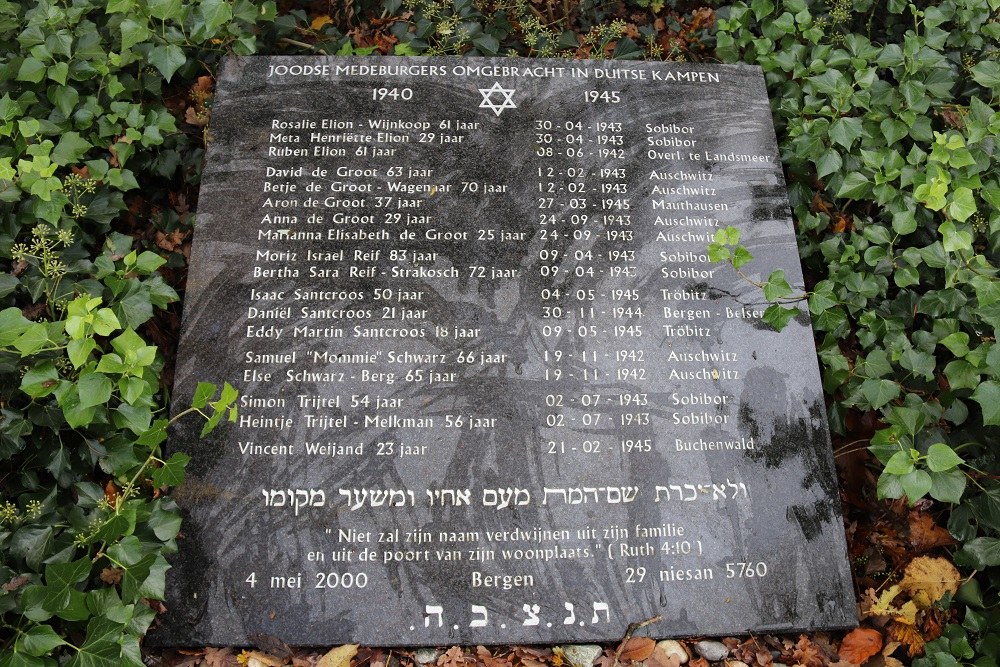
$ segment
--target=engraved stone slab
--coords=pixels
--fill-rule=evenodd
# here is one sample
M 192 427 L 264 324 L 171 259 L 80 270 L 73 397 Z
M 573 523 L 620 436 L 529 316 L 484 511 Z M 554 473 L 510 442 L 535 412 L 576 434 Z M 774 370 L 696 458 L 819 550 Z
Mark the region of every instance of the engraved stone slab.
M 646 633 L 665 637 L 853 626 L 854 602 L 814 345 L 806 309 L 780 334 L 762 323 L 763 294 L 727 267 L 708 262 L 706 247 L 717 230 L 733 224 L 756 259 L 743 270 L 755 280 L 780 267 L 794 286 L 802 281 L 763 79 L 758 68 L 691 64 L 591 62 L 506 59 L 306 58 L 229 58 L 220 70 L 189 279 L 176 394 L 183 403 L 198 381 L 231 382 L 241 391 L 239 420 L 200 442 L 195 419 L 177 429 L 172 445 L 193 455 L 187 480 L 176 496 L 188 516 L 169 578 L 169 613 L 155 643 L 242 644 L 261 633 L 298 645 L 581 642 L 620 639 L 629 623 L 663 615 Z

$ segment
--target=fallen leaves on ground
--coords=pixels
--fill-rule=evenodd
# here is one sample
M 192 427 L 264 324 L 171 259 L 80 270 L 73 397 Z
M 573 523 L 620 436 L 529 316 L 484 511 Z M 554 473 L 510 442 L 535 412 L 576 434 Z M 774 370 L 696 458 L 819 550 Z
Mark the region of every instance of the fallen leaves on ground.
M 339 647 L 335 648 L 324 655 L 317 664 L 317 667 L 350 667 L 352 658 L 358 653 L 359 644 L 347 644 Z
M 260 651 L 243 651 L 237 658 L 238 662 L 249 667 L 281 667 L 285 665 L 285 661 Z
M 895 601 L 902 591 L 900 585 L 894 585 L 881 593 L 875 603 L 870 605 L 863 604 L 862 608 L 865 616 L 886 616 L 910 624 L 914 624 L 917 611 L 917 607 L 912 600 L 899 604 Z
M 948 530 L 937 524 L 929 513 L 921 511 L 911 511 L 908 518 L 909 524 L 909 534 L 910 542 L 916 552 L 923 553 L 932 549 L 953 545 L 955 542 Z
M 853 630 L 844 637 L 838 652 L 840 657 L 856 665 L 861 665 L 881 650 L 883 645 L 883 637 L 878 631 L 870 628 L 859 627 Z
M 620 660 L 635 661 L 641 661 L 645 660 L 651 656 L 655 648 L 656 642 L 648 637 L 632 637 L 623 645 Z
M 438 658 L 437 665 L 440 667 L 465 667 L 470 664 L 475 665 L 475 659 L 471 656 L 466 656 L 462 648 L 457 646 L 453 646 Z
M 941 557 L 921 556 L 913 559 L 906 568 L 900 587 L 909 594 L 919 607 L 926 608 L 938 600 L 947 592 L 953 595 L 957 592 L 961 576 L 952 563 Z
M 333 19 L 328 15 L 319 15 L 312 20 L 310 24 L 310 29 L 316 31 L 321 30 L 325 25 L 333 23 Z
M 825 659 L 819 646 L 806 635 L 801 635 L 797 643 L 792 654 L 796 664 L 805 667 L 823 667 L 829 662 Z
M 915 626 L 898 622 L 894 622 L 889 627 L 888 633 L 890 638 L 906 646 L 909 656 L 913 657 L 922 653 L 925 642 L 924 638 Z
M 204 656 L 204 664 L 207 667 L 233 667 L 239 665 L 231 648 L 216 648 L 210 647 L 205 649 Z
M 508 656 L 501 657 L 496 656 L 488 649 L 481 645 L 476 647 L 477 656 L 480 662 L 482 662 L 485 667 L 511 667 L 511 663 Z

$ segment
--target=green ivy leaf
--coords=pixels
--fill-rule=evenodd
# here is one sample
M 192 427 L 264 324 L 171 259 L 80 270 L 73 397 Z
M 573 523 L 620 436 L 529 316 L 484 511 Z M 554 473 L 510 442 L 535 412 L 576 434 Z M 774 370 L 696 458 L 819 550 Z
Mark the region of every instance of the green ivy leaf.
M 22 391 L 33 398 L 39 398 L 50 395 L 55 390 L 59 383 L 59 375 L 53 360 L 48 360 L 34 366 L 27 371 L 23 377 L 20 387 Z
M 871 182 L 864 174 L 857 172 L 851 172 L 845 178 L 841 186 L 836 195 L 839 198 L 859 199 L 870 193 L 871 189 Z
M 936 368 L 936 364 L 935 359 L 932 355 L 914 348 L 909 348 L 900 356 L 900 363 L 905 369 L 910 370 L 916 375 L 918 375 L 929 381 L 933 380 L 934 372 Z
M 857 139 L 861 137 L 864 133 L 862 119 L 857 117 L 842 117 L 834 121 L 829 130 L 829 135 L 831 140 L 849 150 Z
M 894 475 L 883 471 L 877 481 L 877 497 L 880 499 L 898 499 L 904 495 L 904 491 L 898 475 Z
M 48 78 L 64 86 L 66 85 L 67 79 L 69 72 L 69 64 L 66 62 L 59 62 L 47 68 L 47 74 Z
M 137 377 L 124 377 L 119 380 L 118 387 L 122 400 L 131 405 L 135 405 L 138 400 L 145 394 L 147 394 L 148 383 L 144 379 Z M 151 390 L 148 394 L 152 394 Z
M 949 220 L 939 224 L 939 231 L 942 236 L 943 248 L 948 252 L 955 252 L 959 250 L 971 249 L 973 237 L 970 232 L 962 230 L 958 230 L 953 222 Z
M 124 603 L 129 604 L 139 601 L 138 594 L 142 585 L 150 574 L 150 569 L 156 559 L 156 555 L 151 553 L 144 553 L 142 546 L 137 537 L 133 535 L 124 538 L 107 549 L 107 553 L 116 565 L 124 570 L 122 581 L 122 598 Z
M 184 476 L 184 470 L 191 457 L 183 453 L 177 452 L 159 468 L 154 470 L 152 476 L 153 482 L 156 487 L 172 486 L 178 486 L 183 482 Z
M 948 212 L 951 217 L 962 223 L 978 211 L 975 201 L 972 190 L 967 187 L 957 187 L 952 194 L 952 200 L 948 207 Z M 967 234 L 969 238 L 969 245 L 971 248 L 971 234 L 962 231 L 963 234 Z
M 135 264 L 136 269 L 145 274 L 149 274 L 155 271 L 161 266 L 166 263 L 167 260 L 159 255 L 150 251 L 145 251 L 137 256 Z
M 153 48 L 149 57 L 149 62 L 158 69 L 166 81 L 170 82 L 175 72 L 186 63 L 186 57 L 183 50 L 177 45 L 171 44 L 169 45 L 159 45 Z
M 13 346 L 20 352 L 23 358 L 33 354 L 45 346 L 50 343 L 47 326 L 41 323 L 33 323 L 14 341 Z
M 897 268 L 893 275 L 893 280 L 898 287 L 903 288 L 918 284 L 919 282 L 919 273 L 916 268 L 907 266 L 902 266 Z
M 121 667 L 121 646 L 116 642 L 106 641 L 88 643 L 80 648 L 76 655 L 67 663 L 67 667 Z
M 52 161 L 56 164 L 63 166 L 79 163 L 88 150 L 93 146 L 90 142 L 82 138 L 80 134 L 74 131 L 62 133 L 58 143 L 52 152 Z
M 35 624 L 19 635 L 15 645 L 15 651 L 32 656 L 42 656 L 47 654 L 56 647 L 68 643 L 48 624 Z
M 957 332 L 949 335 L 939 341 L 940 344 L 944 346 L 957 357 L 964 357 L 969 354 L 969 335 L 963 332 Z
M 183 16 L 183 6 L 181 0 L 150 0 L 147 5 L 152 17 L 161 20 L 170 20 L 182 22 Z
M 861 386 L 861 392 L 872 408 L 877 409 L 885 405 L 899 396 L 901 390 L 899 384 L 893 381 L 877 378 L 869 378 L 864 380 Z
M 202 0 L 198 8 L 199 15 L 203 18 L 206 32 L 211 36 L 214 36 L 218 28 L 232 19 L 232 8 L 223 0 Z
M 721 244 L 713 242 L 708 245 L 708 257 L 711 262 L 719 262 L 729 260 L 731 256 L 730 250 Z M 720 229 L 717 235 L 722 233 Z
M 199 382 L 194 393 L 192 400 L 192 407 L 199 409 L 203 409 L 207 405 L 209 400 L 214 396 L 217 389 L 215 384 L 207 382 Z
M 934 472 L 944 472 L 952 469 L 965 462 L 951 447 L 943 443 L 936 443 L 929 446 L 927 457 L 927 463 L 930 470 Z
M 914 461 L 909 450 L 901 450 L 892 455 L 885 465 L 884 472 L 890 474 L 899 476 L 908 474 L 915 469 Z
M 880 129 L 887 141 L 887 145 L 891 146 L 898 141 L 908 135 L 909 129 L 906 124 L 901 121 L 891 118 L 887 118 L 881 122 Z
M 788 324 L 799 312 L 796 308 L 782 306 L 778 304 L 771 304 L 763 313 L 762 319 L 778 332 L 782 331 Z
M 113 385 L 110 379 L 106 375 L 95 372 L 92 372 L 81 375 L 77 383 L 81 408 L 86 408 L 99 405 L 104 405 L 110 400 L 113 389 Z
M 733 267 L 738 269 L 753 260 L 753 256 L 743 245 L 738 245 L 734 250 L 734 254 L 732 260 Z
M 500 48 L 500 42 L 492 35 L 485 33 L 473 38 L 473 44 L 483 55 L 496 55 Z M 627 59 L 626 55 L 618 54 L 615 58 L 623 59 Z M 633 43 L 633 47 L 639 50 L 639 54 L 643 52 Z M 624 48 L 620 41 L 618 47 Z M 616 52 L 619 50 L 616 47 Z
M 925 470 L 915 470 L 907 474 L 899 476 L 899 482 L 911 505 L 924 496 L 929 492 L 933 484 L 930 476 Z
M 978 537 L 964 543 L 962 549 L 955 553 L 954 558 L 955 565 L 983 570 L 989 567 L 1000 565 L 1000 539 L 989 537 Z
M 141 23 L 133 18 L 125 18 L 121 23 L 120 27 L 121 33 L 121 49 L 124 51 L 129 49 L 136 44 L 148 40 L 151 34 L 145 21 Z M 134 13 L 129 16 L 134 16 Z
M 838 151 L 830 147 L 816 162 L 816 173 L 819 178 L 824 178 L 830 174 L 838 172 L 843 165 L 843 161 Z
M 955 360 L 948 363 L 944 370 L 944 373 L 952 390 L 967 389 L 976 389 L 981 381 L 981 376 L 975 367 L 967 361 L 963 360 Z
M 182 522 L 180 514 L 178 512 L 166 507 L 159 502 L 154 505 L 148 524 L 158 539 L 165 542 L 174 539 L 180 531 Z
M 982 410 L 983 416 L 983 423 L 988 426 L 1000 425 L 1000 384 L 994 381 L 990 380 L 981 383 L 972 394 L 971 398 L 979 404 Z
M 783 269 L 779 269 L 772 272 L 763 288 L 764 298 L 771 302 L 776 301 L 792 293 L 792 290 L 785 278 Z
M 68 611 L 76 612 L 74 608 L 77 602 L 73 593 L 79 593 L 75 587 L 89 577 L 92 564 L 89 558 L 84 558 L 66 563 L 53 563 L 45 565 L 45 576 L 44 597 L 42 601 L 43 608 L 48 612 L 59 615 L 65 618 L 62 614 Z
M 126 403 L 122 403 L 115 410 L 115 414 L 118 415 L 115 422 L 121 427 L 129 428 L 135 434 L 140 435 L 144 433 L 150 428 L 150 424 L 152 420 L 152 412 L 148 406 L 140 405 L 130 405 Z
M 69 341 L 67 348 L 67 355 L 76 370 L 82 367 L 88 360 L 92 351 L 96 349 L 97 345 L 96 341 L 91 338 L 84 338 L 82 339 Z
M 949 471 L 935 472 L 933 471 L 929 473 L 932 481 L 932 486 L 928 494 L 937 501 L 956 504 L 960 502 L 967 483 L 967 476 L 958 469 L 948 470 Z
M 1000 92 L 1000 62 L 989 59 L 985 59 L 973 66 L 971 73 L 974 80 L 981 85 L 994 91 L 994 93 Z
M 42 81 L 45 76 L 47 68 L 45 64 L 39 59 L 32 57 L 28 57 L 23 60 L 18 72 L 17 77 L 17 81 L 24 81 L 32 83 L 38 83 Z

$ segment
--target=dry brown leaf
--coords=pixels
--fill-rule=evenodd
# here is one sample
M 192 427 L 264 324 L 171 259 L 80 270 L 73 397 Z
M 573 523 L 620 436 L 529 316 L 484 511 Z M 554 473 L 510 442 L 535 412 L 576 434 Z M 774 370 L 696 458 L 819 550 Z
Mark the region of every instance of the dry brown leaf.
M 206 667 L 230 667 L 238 664 L 232 653 L 232 648 L 212 648 L 210 647 L 205 649 L 204 656 L 204 660 Z
M 908 654 L 911 657 L 918 655 L 923 651 L 923 647 L 925 642 L 923 637 L 916 628 L 909 624 L 894 622 L 889 626 L 888 633 L 890 638 L 899 642 L 906 646 Z
M 910 541 L 916 551 L 923 552 L 934 548 L 953 545 L 954 541 L 947 529 L 937 524 L 929 513 L 918 511 L 911 511 L 908 517 Z
M 631 637 L 625 644 L 620 655 L 621 660 L 638 661 L 642 661 L 648 659 L 655 648 L 656 642 L 648 637 Z
M 655 649 L 651 656 L 644 661 L 644 665 L 647 667 L 680 667 L 680 658 L 676 655 L 670 655 L 668 656 Z
M 860 627 L 853 630 L 844 637 L 838 652 L 840 657 L 856 665 L 861 665 L 881 650 L 883 645 L 883 639 L 881 633 L 873 629 Z
M 913 559 L 905 569 L 904 576 L 900 583 L 900 587 L 909 594 L 921 606 L 925 608 L 930 604 L 921 605 L 917 595 L 921 592 L 925 593 L 930 603 L 937 602 L 947 591 L 954 595 L 957 591 L 962 577 L 953 564 L 944 558 L 922 556 Z
M 210 115 L 207 109 L 194 106 L 190 106 L 185 111 L 185 122 L 196 127 L 203 127 L 207 125 L 210 119 Z
M 100 574 L 100 578 L 105 584 L 113 585 L 121 583 L 124 572 L 121 568 L 103 568 Z
M 104 496 L 108 503 L 113 507 L 115 506 L 120 492 L 120 490 L 113 480 L 108 480 L 104 489 Z
M 947 108 L 940 114 L 949 125 L 958 129 L 962 129 L 964 126 L 964 119 L 961 114 L 950 108 Z
M 328 15 L 321 15 L 314 18 L 310 24 L 310 28 L 315 31 L 321 30 L 323 26 L 333 23 L 333 19 Z
M 155 244 L 160 248 L 167 251 L 174 251 L 183 243 L 187 235 L 184 231 L 177 229 L 169 234 L 165 234 L 158 230 L 155 235 Z
M 904 667 L 902 662 L 891 655 L 903 644 L 897 641 L 891 641 L 886 643 L 885 647 L 881 651 L 884 663 L 884 667 Z
M 465 667 L 467 661 L 475 661 L 470 657 L 466 657 L 462 648 L 458 646 L 453 646 L 438 658 L 437 665 L 440 667 Z
M 210 94 L 212 92 L 214 79 L 209 75 L 204 75 L 197 78 L 195 85 L 192 87 L 191 92 L 193 96 Z
M 4 591 L 11 592 L 15 591 L 25 585 L 30 581 L 30 577 L 26 575 L 19 575 L 14 577 L 7 583 L 3 584 L 2 588 Z
M 476 647 L 477 658 L 487 667 L 511 667 L 511 663 L 506 657 L 494 656 L 492 652 L 482 645 Z
M 709 667 L 708 661 L 703 657 L 697 657 L 699 658 L 692 659 L 687 663 L 688 667 Z
M 201 653 L 197 655 L 186 657 L 177 662 L 171 662 L 169 667 L 197 667 L 203 663 Z
M 245 653 L 247 660 L 247 667 L 281 667 L 285 664 L 284 661 L 266 653 L 254 650 Z
M 823 667 L 826 663 L 821 650 L 810 638 L 805 635 L 801 635 L 792 654 L 796 664 L 806 667 Z
M 357 654 L 359 645 L 357 644 L 346 644 L 331 650 L 324 655 L 317 664 L 317 667 L 350 667 L 351 659 Z
M 551 650 L 524 646 L 514 646 L 514 654 L 522 667 L 548 667 L 548 663 L 551 659 L 553 654 Z
M 942 621 L 936 608 L 932 608 L 922 615 L 921 621 L 918 627 L 926 641 L 931 641 L 940 637 L 943 632 Z

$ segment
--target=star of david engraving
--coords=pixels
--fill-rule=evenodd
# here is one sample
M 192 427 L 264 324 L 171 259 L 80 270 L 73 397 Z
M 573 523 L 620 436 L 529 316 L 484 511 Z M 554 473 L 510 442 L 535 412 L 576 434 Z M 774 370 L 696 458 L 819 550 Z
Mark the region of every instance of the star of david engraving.
M 485 89 L 478 89 L 483 96 L 483 100 L 478 108 L 490 108 L 498 117 L 506 109 L 517 109 L 512 98 L 517 89 L 506 89 L 501 86 L 499 82 L 495 82 L 491 88 Z M 503 96 L 503 100 L 499 104 L 493 101 L 493 95 L 498 93 Z

